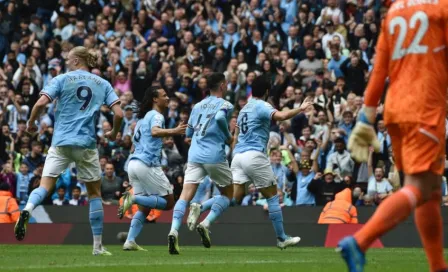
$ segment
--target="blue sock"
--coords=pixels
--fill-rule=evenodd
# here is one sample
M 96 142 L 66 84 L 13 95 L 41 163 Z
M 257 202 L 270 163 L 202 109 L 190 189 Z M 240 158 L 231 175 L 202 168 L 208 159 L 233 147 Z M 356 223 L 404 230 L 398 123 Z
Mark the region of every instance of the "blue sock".
M 204 220 L 207 225 L 205 226 L 209 227 L 209 224 L 213 223 L 225 210 L 229 207 L 230 201 L 227 197 L 223 196 L 216 196 L 213 204 L 211 208 L 211 212 L 208 215 L 205 220 Z
M 25 210 L 29 211 L 30 212 L 44 200 L 47 194 L 47 190 L 46 189 L 42 187 L 38 187 L 32 191 L 28 199 L 27 206 L 26 204 Z
M 89 204 L 90 208 L 89 218 L 93 235 L 96 236 L 102 235 L 103 227 L 103 223 L 104 213 L 102 203 L 102 199 L 100 198 L 94 198 L 89 200 Z
M 216 197 L 213 197 L 211 198 L 206 201 L 202 203 L 201 208 L 201 213 L 206 212 L 204 211 L 210 210 L 214 203 L 215 203 L 216 199 Z
M 131 223 L 129 231 L 127 238 L 128 241 L 135 241 L 135 239 L 139 234 L 141 231 L 143 227 L 143 223 L 145 222 L 146 217 L 144 213 L 140 211 L 137 211 L 137 212 L 133 217 L 131 221 Z
M 171 231 L 176 230 L 174 231 L 178 231 L 182 223 L 182 220 L 184 216 L 188 203 L 184 200 L 178 200 L 174 207 L 173 216 L 172 222 Z
M 267 199 L 269 215 L 269 219 L 272 221 L 274 229 L 275 229 L 276 235 L 279 240 L 284 241 L 287 237 L 284 231 L 283 225 L 283 221 L 282 212 L 279 201 L 279 197 L 280 196 L 276 195 L 268 199 Z
M 162 197 L 156 195 L 144 196 L 136 195 L 138 196 L 134 196 L 134 203 L 148 208 L 152 208 L 160 210 L 164 210 L 167 205 L 167 201 Z

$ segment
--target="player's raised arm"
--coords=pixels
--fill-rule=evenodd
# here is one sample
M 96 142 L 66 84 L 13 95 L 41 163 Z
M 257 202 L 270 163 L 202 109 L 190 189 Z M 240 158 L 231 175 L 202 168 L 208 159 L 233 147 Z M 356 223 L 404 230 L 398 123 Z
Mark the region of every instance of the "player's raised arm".
M 302 112 L 304 112 L 309 106 L 313 105 L 313 104 L 309 98 L 306 98 L 300 107 L 294 109 L 283 111 L 277 111 L 274 113 L 273 114 L 272 119 L 276 121 L 282 121 L 290 119 L 295 116 Z
M 389 62 L 390 60 L 389 51 L 386 36 L 387 30 L 384 22 L 377 46 L 377 53 L 375 59 L 375 65 L 365 93 L 365 97 L 364 106 L 358 116 L 358 121 L 350 137 L 348 144 L 348 148 L 351 152 L 352 157 L 359 162 L 367 162 L 369 154 L 369 147 L 372 145 L 375 151 L 380 151 L 380 146 L 373 125 L 376 118 L 376 110 L 380 99 L 383 93 L 385 81 L 388 75 Z

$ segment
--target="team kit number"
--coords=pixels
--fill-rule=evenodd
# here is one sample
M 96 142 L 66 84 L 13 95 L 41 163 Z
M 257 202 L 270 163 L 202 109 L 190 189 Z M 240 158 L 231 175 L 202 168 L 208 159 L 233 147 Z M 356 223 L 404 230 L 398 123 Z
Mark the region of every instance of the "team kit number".
M 196 132 L 196 136 L 199 136 L 199 132 L 201 136 L 205 136 L 206 130 L 209 125 L 214 114 L 207 114 L 205 117 L 207 120 L 204 126 L 200 123 L 201 120 L 203 115 L 201 114 L 199 114 L 196 125 L 194 127 L 194 131 Z M 201 127 L 202 129 L 202 131 L 201 132 Z M 203 129 L 202 127 L 203 126 Z
M 86 86 L 82 86 L 78 88 L 76 92 L 77 98 L 82 101 L 83 101 L 83 105 L 81 106 L 80 110 L 85 110 L 89 105 L 91 101 L 92 97 L 92 90 L 88 87 Z
M 397 60 L 403 57 L 408 54 L 425 54 L 428 50 L 428 46 L 420 44 L 429 27 L 429 22 L 428 17 L 426 13 L 422 11 L 418 11 L 413 14 L 408 23 L 404 17 L 398 16 L 393 18 L 390 22 L 389 27 L 389 31 L 391 35 L 395 35 L 396 26 L 398 26 L 398 37 L 393 51 L 392 60 Z M 417 31 L 411 43 L 407 49 L 402 47 L 408 30 L 408 25 L 410 29 L 415 29 L 418 21 L 420 23 Z
M 239 124 L 242 133 L 245 134 L 247 133 L 248 129 L 248 123 L 247 125 L 248 118 L 248 114 L 246 113 L 245 112 L 242 116 L 240 126 Z

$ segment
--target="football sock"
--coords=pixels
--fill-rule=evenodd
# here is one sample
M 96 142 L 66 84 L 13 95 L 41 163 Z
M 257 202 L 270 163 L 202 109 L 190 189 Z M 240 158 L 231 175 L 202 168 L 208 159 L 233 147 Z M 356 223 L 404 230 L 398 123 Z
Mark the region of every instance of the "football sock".
M 228 198 L 224 196 L 216 196 L 215 199 L 214 203 L 212 205 L 210 213 L 207 216 L 203 222 L 203 223 L 208 229 L 210 226 L 210 224 L 214 222 L 229 206 L 230 202 L 229 198 Z
M 443 222 L 441 214 L 441 191 L 433 192 L 430 200 L 415 209 L 415 222 L 424 247 L 430 267 L 430 271 L 443 271 L 448 268 L 444 260 L 443 235 Z
M 276 195 L 268 199 L 267 199 L 269 215 L 269 219 L 271 220 L 277 237 L 280 241 L 284 241 L 287 237 L 284 231 L 283 223 L 283 219 L 281 207 L 279 201 L 279 197 L 280 196 Z
M 29 212 L 32 212 L 36 206 L 38 206 L 45 198 L 47 194 L 47 190 L 46 189 L 42 187 L 38 187 L 32 191 L 30 195 L 27 203 L 24 209 L 25 210 Z
M 211 198 L 206 201 L 202 203 L 201 208 L 201 213 L 206 212 L 204 211 L 210 210 L 214 203 L 215 203 L 216 199 L 216 197 L 213 197 Z
M 174 207 L 172 223 L 171 227 L 171 231 L 175 230 L 176 234 L 182 224 L 182 220 L 184 216 L 188 203 L 184 200 L 178 200 Z
M 137 211 L 137 212 L 133 217 L 131 221 L 131 223 L 127 239 L 127 241 L 135 241 L 135 238 L 138 236 L 142 229 L 145 221 L 146 217 L 144 213 L 140 211 Z
M 144 196 L 138 195 L 132 197 L 132 202 L 141 206 L 154 209 L 163 210 L 166 208 L 167 202 L 165 198 L 156 195 Z
M 374 241 L 406 219 L 416 207 L 422 204 L 422 196 L 420 191 L 416 186 L 408 185 L 397 192 L 388 197 L 384 200 L 370 219 L 354 236 L 361 250 L 365 252 Z
M 89 200 L 90 211 L 89 216 L 92 232 L 94 239 L 94 248 L 98 250 L 101 246 L 101 240 L 103 228 L 103 223 L 104 213 L 102 203 L 102 199 L 100 198 L 94 198 Z

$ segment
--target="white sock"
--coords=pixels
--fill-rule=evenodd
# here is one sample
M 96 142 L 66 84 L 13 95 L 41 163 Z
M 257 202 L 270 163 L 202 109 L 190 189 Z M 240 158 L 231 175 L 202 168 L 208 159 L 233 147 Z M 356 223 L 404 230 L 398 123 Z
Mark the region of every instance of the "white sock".
M 93 236 L 94 244 L 94 249 L 101 249 L 102 243 L 102 235 L 95 235 Z
M 175 234 L 173 235 L 178 236 L 178 231 L 175 229 L 171 229 L 170 232 L 170 234 Z
M 34 209 L 35 208 L 34 204 L 33 204 L 29 202 L 28 202 L 25 207 L 24 210 L 25 210 L 31 213 Z
M 204 219 L 201 224 L 205 227 L 208 228 L 210 228 L 210 222 L 206 219 Z

